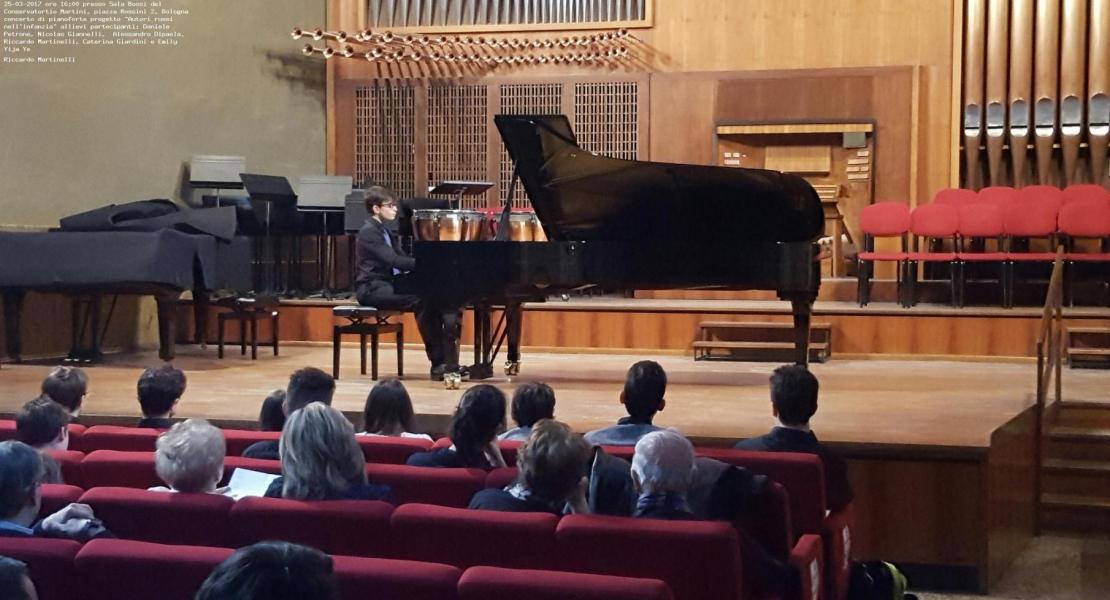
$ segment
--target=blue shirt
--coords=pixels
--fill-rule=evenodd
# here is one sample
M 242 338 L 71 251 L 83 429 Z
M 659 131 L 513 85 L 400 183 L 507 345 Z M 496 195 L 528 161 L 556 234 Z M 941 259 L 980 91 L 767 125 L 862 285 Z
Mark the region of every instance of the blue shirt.
M 14 522 L 0 520 L 0 537 L 35 537 L 34 530 L 20 525 Z
M 386 245 L 392 248 L 392 242 L 391 237 L 387 228 L 383 226 L 383 235 Z M 401 273 L 401 270 L 395 267 L 391 270 L 395 276 Z
M 613 426 L 588 432 L 584 436 L 585 441 L 593 445 L 633 446 L 646 434 L 662 429 L 651 424 L 635 423 L 619 423 Z

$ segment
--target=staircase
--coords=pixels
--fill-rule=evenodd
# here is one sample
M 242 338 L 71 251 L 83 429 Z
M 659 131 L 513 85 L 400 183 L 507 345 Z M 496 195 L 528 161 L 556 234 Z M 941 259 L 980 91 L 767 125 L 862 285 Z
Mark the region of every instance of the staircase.
M 1066 355 L 1069 366 L 1073 368 L 1110 368 L 1110 328 L 1102 327 L 1068 327 L 1066 331 L 1067 336 Z
M 1042 476 L 1041 514 L 1043 527 L 1047 530 L 1110 532 L 1110 404 L 1063 401 L 1047 415 Z
M 776 322 L 758 322 L 705 321 L 700 323 L 697 340 L 693 342 L 695 360 L 720 360 L 787 363 L 794 361 L 794 332 L 792 323 Z M 810 325 L 809 361 L 814 362 L 826 362 L 831 354 L 831 325 L 826 323 Z

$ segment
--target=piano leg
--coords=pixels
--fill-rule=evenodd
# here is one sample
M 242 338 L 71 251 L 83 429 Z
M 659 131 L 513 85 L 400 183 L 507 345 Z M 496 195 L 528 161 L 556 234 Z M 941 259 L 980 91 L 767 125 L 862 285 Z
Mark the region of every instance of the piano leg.
M 207 320 L 209 304 L 209 299 L 206 290 L 200 289 L 193 289 L 193 296 L 194 328 L 194 336 L 193 343 L 201 346 L 202 349 L 206 347 L 207 341 Z
M 21 362 L 21 346 L 20 325 L 22 308 L 25 292 L 18 290 L 5 289 L 2 294 L 4 307 L 3 312 L 4 316 L 6 352 L 9 358 L 15 362 Z
M 180 295 L 175 293 L 155 294 L 157 307 L 159 338 L 159 357 L 165 361 L 172 361 L 175 356 L 176 306 Z
M 812 307 L 815 297 L 810 295 L 802 297 L 795 296 L 790 298 L 793 313 L 795 346 L 795 364 L 807 367 L 809 359 L 809 344 Z

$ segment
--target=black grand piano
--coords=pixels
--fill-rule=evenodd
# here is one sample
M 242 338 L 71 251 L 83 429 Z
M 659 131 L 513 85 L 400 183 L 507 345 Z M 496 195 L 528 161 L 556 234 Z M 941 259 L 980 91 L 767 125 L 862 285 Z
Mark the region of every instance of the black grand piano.
M 823 213 L 816 191 L 801 177 L 773 171 L 622 160 L 593 154 L 579 147 L 567 118 L 561 115 L 533 116 L 497 115 L 494 121 L 550 242 L 473 241 L 459 242 L 416 241 L 412 247 L 418 268 L 398 284 L 399 291 L 418 294 L 432 305 L 448 311 L 473 307 L 475 319 L 475 360 L 468 370 L 471 379 L 490 378 L 500 345 L 507 340 L 508 375 L 519 369 L 519 337 L 522 302 L 541 300 L 549 295 L 592 286 L 619 289 L 711 288 L 775 290 L 781 299 L 791 301 L 795 332 L 795 357 L 797 364 L 807 364 L 810 315 L 820 282 L 816 240 L 823 234 Z M 491 314 L 503 307 L 500 320 L 494 325 Z M 457 362 L 448 361 L 448 373 L 457 372 Z

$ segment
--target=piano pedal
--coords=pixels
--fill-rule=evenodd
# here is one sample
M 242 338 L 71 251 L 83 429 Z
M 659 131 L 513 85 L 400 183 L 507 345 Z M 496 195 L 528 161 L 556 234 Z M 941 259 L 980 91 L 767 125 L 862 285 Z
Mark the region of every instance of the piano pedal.
M 520 361 L 512 361 L 510 360 L 505 363 L 504 371 L 506 376 L 518 376 L 520 371 Z
M 451 390 L 458 389 L 462 381 L 462 376 L 458 373 L 445 373 L 443 378 L 445 389 Z

